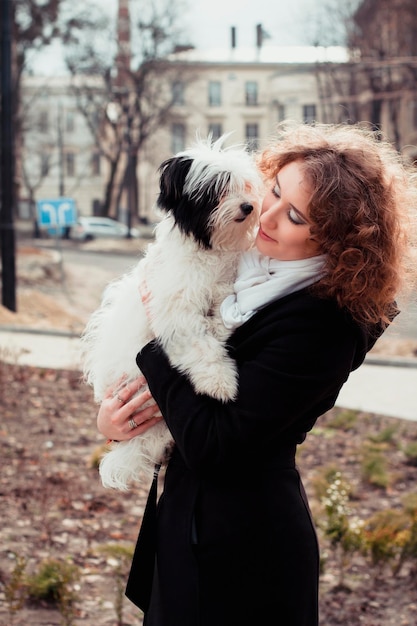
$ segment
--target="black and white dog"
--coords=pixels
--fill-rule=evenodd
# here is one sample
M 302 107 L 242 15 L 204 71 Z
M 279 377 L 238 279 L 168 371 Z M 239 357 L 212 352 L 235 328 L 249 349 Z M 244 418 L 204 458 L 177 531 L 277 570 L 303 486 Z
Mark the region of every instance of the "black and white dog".
M 145 255 L 130 272 L 113 282 L 106 288 L 101 305 L 92 315 L 82 336 L 85 379 L 93 386 L 95 398 L 100 403 L 107 388 L 124 375 L 131 380 L 140 375 L 136 363 L 136 353 L 155 336 L 167 354 L 172 365 L 189 377 L 198 393 L 207 394 L 224 402 L 235 398 L 237 393 L 236 366 L 226 351 L 225 342 L 229 334 L 219 316 L 219 307 L 224 298 L 232 292 L 239 254 L 252 245 L 258 219 L 263 186 L 252 158 L 243 147 L 225 148 L 223 137 L 215 142 L 198 140 L 193 147 L 165 161 L 160 167 L 160 191 L 157 204 L 165 216 L 155 229 L 155 240 L 149 245 Z M 172 441 L 165 423 L 160 422 L 142 435 L 125 442 L 113 443 L 99 465 L 103 486 L 124 490 L 130 483 L 152 475 L 155 463 L 161 462 Z M 150 296 L 146 312 L 139 293 L 139 286 L 145 283 Z

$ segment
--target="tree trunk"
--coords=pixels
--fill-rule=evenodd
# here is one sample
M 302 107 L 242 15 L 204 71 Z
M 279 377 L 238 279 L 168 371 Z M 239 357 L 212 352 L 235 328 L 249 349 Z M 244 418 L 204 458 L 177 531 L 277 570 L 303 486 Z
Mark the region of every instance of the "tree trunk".
M 137 169 L 138 167 L 138 154 L 136 153 L 131 155 L 131 168 L 132 166 L 131 175 L 131 181 L 132 189 L 131 187 L 132 211 L 132 216 L 140 220 L 139 194 L 138 189 L 139 185 Z
M 382 104 L 382 100 L 375 95 L 372 101 L 371 106 L 371 115 L 370 120 L 374 130 L 381 130 L 381 118 Z
M 119 164 L 120 158 L 120 154 L 118 154 L 115 160 L 109 161 L 110 165 L 110 171 L 108 179 L 105 188 L 104 200 L 102 206 L 102 216 L 108 216 L 110 211 L 112 198 L 113 197 L 116 174 Z
M 398 118 L 399 111 L 401 100 L 396 99 L 389 102 L 389 109 L 390 119 L 392 126 L 392 131 L 394 140 L 394 144 L 398 152 L 401 150 L 401 145 Z

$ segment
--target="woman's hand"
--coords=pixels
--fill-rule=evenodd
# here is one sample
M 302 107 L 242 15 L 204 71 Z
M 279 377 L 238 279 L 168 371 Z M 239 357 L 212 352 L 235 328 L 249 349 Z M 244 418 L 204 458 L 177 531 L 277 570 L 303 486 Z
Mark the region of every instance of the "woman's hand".
M 153 399 L 143 376 L 139 376 L 138 378 L 127 383 L 125 378 L 120 379 L 117 384 L 108 389 L 102 402 L 97 417 L 97 425 L 99 432 L 109 439 L 119 441 L 129 440 L 136 436 L 140 435 L 163 419 L 157 405 Z M 139 390 L 140 394 L 136 395 Z

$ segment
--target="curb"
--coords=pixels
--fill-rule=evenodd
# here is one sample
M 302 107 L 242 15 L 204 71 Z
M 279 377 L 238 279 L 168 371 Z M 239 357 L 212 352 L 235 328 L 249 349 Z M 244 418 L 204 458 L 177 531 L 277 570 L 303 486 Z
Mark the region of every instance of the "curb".
M 80 334 L 73 331 L 60 329 L 45 329 L 29 327 L 18 326 L 8 325 L 0 325 L 0 333 L 9 333 L 32 334 L 48 336 L 64 337 L 78 339 L 80 338 Z
M 391 357 L 383 356 L 369 355 L 365 357 L 364 364 L 371 365 L 383 366 L 413 368 L 417 368 L 417 358 L 407 357 Z
M 81 242 L 69 239 L 35 239 L 28 237 L 23 237 L 19 239 L 18 243 L 21 247 L 26 245 L 45 250 L 52 250 L 60 254 L 65 250 L 75 250 L 83 254 L 93 253 L 96 254 L 117 254 L 130 256 L 141 255 L 154 238 L 153 230 L 149 228 L 148 232 L 144 232 L 140 237 L 128 239 L 126 238 L 115 239 L 97 238 L 89 242 Z

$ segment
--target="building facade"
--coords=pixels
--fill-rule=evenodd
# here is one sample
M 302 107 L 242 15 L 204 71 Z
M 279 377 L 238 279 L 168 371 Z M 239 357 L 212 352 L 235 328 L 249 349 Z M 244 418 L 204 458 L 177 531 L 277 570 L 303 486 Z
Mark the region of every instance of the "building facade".
M 344 94 L 331 93 L 331 83 L 322 80 L 332 68 L 337 68 L 344 81 L 349 80 L 349 72 L 344 71 L 351 63 L 342 48 L 277 48 L 266 46 L 242 50 L 234 48 L 206 53 L 192 49 L 180 52 L 172 57 L 171 62 L 186 65 L 188 77 L 186 81 L 177 80 L 164 88 L 171 92 L 172 103 L 165 124 L 160 126 L 141 149 L 137 161 L 138 207 L 134 212 L 133 219 L 155 220 L 154 206 L 158 187 L 158 166 L 166 158 L 190 145 L 198 134 L 203 137 L 209 134 L 216 138 L 225 133 L 230 133 L 227 144 L 245 144 L 249 150 L 261 149 L 268 143 L 278 122 L 288 119 L 304 122 L 344 122 Z M 22 161 L 20 217 L 29 217 L 29 206 L 38 199 L 65 196 L 74 197 L 80 215 L 99 213 L 105 185 L 110 173 L 108 163 L 97 146 L 91 126 L 79 109 L 69 77 L 45 79 L 26 76 L 23 87 L 26 116 Z M 417 138 L 417 117 L 404 120 L 404 146 Z M 109 214 L 125 221 L 125 213 L 113 205 Z M 100 90 L 100 81 L 93 76 L 90 80 Z
M 28 76 L 23 79 L 22 108 L 23 132 L 20 163 L 18 165 L 20 197 L 19 202 L 19 218 L 32 218 L 36 200 L 69 197 L 76 199 L 79 214 L 92 214 L 94 205 L 101 199 L 104 173 L 102 167 L 102 159 L 97 149 L 90 129 L 84 116 L 79 111 L 69 77 L 44 77 Z

